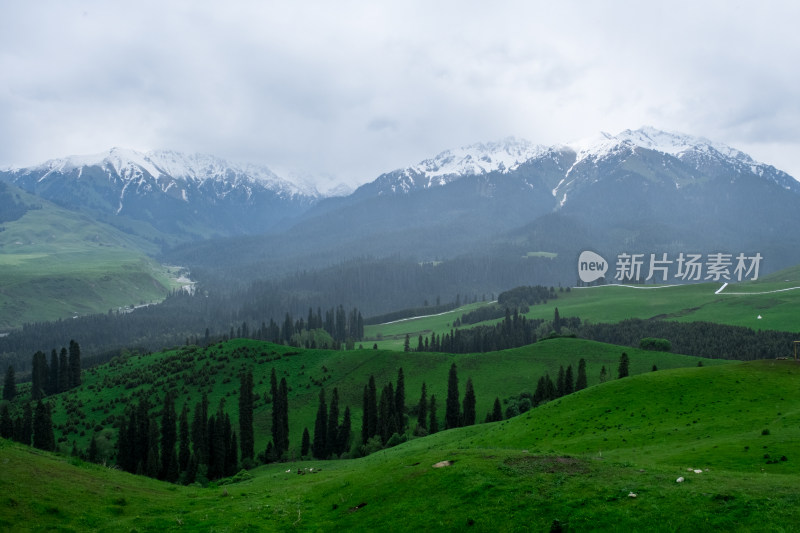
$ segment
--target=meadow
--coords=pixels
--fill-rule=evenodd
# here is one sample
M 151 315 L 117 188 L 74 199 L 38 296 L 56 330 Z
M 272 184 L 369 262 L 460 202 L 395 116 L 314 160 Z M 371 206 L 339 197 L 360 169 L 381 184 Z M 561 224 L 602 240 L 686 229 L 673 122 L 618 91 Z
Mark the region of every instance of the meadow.
M 564 530 L 707 531 L 795 531 L 800 525 L 796 487 L 800 466 L 800 411 L 793 399 L 800 369 L 794 361 L 761 361 L 661 370 L 598 384 L 505 421 L 444 431 L 360 459 L 332 461 L 302 461 L 263 466 L 206 487 L 176 486 L 0 441 L 2 464 L 0 526 L 38 531 L 121 530 L 258 531 L 316 530 L 448 531 L 464 528 L 477 531 L 548 531 L 556 525 Z
M 23 198 L 35 203 L 41 208 L 29 210 L 20 219 L 4 223 L 0 238 L 0 333 L 29 323 L 62 319 L 74 316 L 106 312 L 120 308 L 162 301 L 170 290 L 180 286 L 172 269 L 161 265 L 145 254 L 156 252 L 156 246 L 74 212 L 68 211 L 20 192 Z

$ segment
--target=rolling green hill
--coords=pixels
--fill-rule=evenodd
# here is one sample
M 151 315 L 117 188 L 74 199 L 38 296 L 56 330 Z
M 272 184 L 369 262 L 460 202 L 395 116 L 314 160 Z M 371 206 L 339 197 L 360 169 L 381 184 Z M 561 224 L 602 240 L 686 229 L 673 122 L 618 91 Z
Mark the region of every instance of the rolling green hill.
M 5 184 L 0 194 L 20 208 L 22 215 L 14 220 L 4 221 L 0 233 L 0 332 L 18 327 L 25 323 L 61 319 L 83 314 L 102 313 L 125 306 L 133 306 L 162 300 L 171 288 L 177 287 L 176 273 L 152 260 L 147 254 L 157 251 L 153 244 L 73 212 L 64 209 Z
M 582 357 L 586 360 L 588 385 L 599 383 L 601 367 L 605 366 L 609 378 L 616 377 L 620 356 L 623 351 L 629 354 L 631 374 L 650 372 L 654 364 L 660 369 L 697 366 L 699 360 L 708 365 L 728 364 L 724 361 L 633 349 L 577 339 L 555 339 L 520 348 L 484 354 L 409 353 L 368 349 L 350 351 L 304 350 L 252 340 L 238 339 L 204 348 L 189 346 L 148 355 L 129 355 L 116 358 L 109 363 L 84 372 L 83 383 L 79 388 L 53 397 L 55 435 L 64 452 L 69 452 L 74 441 L 80 449 L 87 449 L 92 435 L 97 434 L 104 455 L 111 456 L 116 438 L 113 419 L 124 412 L 126 406 L 145 396 L 158 409 L 166 389 L 176 392 L 176 408 L 179 412 L 185 404 L 191 411 L 206 392 L 212 410 L 223 400 L 236 428 L 238 423 L 236 410 L 241 372 L 252 368 L 255 387 L 255 447 L 257 452 L 265 449 L 270 438 L 271 405 L 264 400 L 269 392 L 270 373 L 274 367 L 278 379 L 286 377 L 289 390 L 290 431 L 290 452 L 298 456 L 303 428 L 313 431 L 320 387 L 324 387 L 329 398 L 334 386 L 339 390 L 341 412 L 348 404 L 353 412 L 354 432 L 361 426 L 363 388 L 373 374 L 378 388 L 396 380 L 399 368 L 404 368 L 406 404 L 409 408 L 417 404 L 424 381 L 429 395 L 437 395 L 440 420 L 444 420 L 448 370 L 453 362 L 457 365 L 462 397 L 467 379 L 472 377 L 477 397 L 477 418 L 482 421 L 496 398 L 505 399 L 526 391 L 533 394 L 539 377 L 548 372 L 554 381 L 561 366 L 572 365 L 574 374 Z
M 557 291 L 558 298 L 532 307 L 525 317 L 552 320 L 557 307 L 562 317 L 577 317 L 593 323 L 616 322 L 631 318 L 651 319 L 656 318 L 687 322 L 702 321 L 767 330 L 774 330 L 800 333 L 800 322 L 797 318 L 797 309 L 800 304 L 800 267 L 794 267 L 771 275 L 759 280 L 730 284 L 720 293 L 716 294 L 722 283 L 708 283 L 681 285 L 632 287 L 619 285 L 609 285 L 585 288 L 573 288 L 568 291 Z M 419 334 L 426 336 L 433 332 L 441 335 L 450 331 L 453 323 L 465 313 L 490 303 L 482 302 L 461 307 L 447 313 L 366 327 L 364 345 L 378 344 L 381 348 L 402 349 L 405 334 L 410 334 L 413 346 Z M 497 321 L 488 321 L 482 324 L 489 324 Z
M 796 488 L 800 466 L 800 409 L 792 399 L 800 373 L 795 361 L 757 361 L 651 372 L 594 386 L 506 421 L 440 432 L 361 459 L 277 464 L 259 468 L 208 488 L 174 486 L 0 441 L 2 510 L 0 522 L 6 528 L 115 531 L 196 530 L 234 531 L 323 530 L 441 531 L 459 529 L 482 531 L 549 531 L 555 522 L 569 530 L 795 531 L 800 525 Z

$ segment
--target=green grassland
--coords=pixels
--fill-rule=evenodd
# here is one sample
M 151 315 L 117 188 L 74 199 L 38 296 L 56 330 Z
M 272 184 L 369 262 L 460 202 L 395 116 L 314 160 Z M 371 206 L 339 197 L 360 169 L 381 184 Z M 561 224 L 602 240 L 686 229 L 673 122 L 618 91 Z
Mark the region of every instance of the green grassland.
M 145 254 L 157 251 L 153 244 L 92 220 L 85 216 L 62 209 L 19 191 L 21 200 L 41 208 L 28 210 L 20 219 L 4 223 L 0 236 L 0 332 L 18 327 L 27 322 L 45 321 L 93 313 L 104 313 L 111 309 L 163 300 L 170 289 L 178 286 L 173 272 L 159 264 Z
M 523 392 L 534 392 L 539 377 L 548 373 L 555 382 L 560 366 L 572 365 L 575 376 L 580 358 L 586 359 L 588 384 L 599 384 L 601 369 L 604 365 L 610 378 L 616 377 L 622 351 L 629 354 L 631 374 L 650 372 L 654 364 L 660 369 L 697 366 L 699 360 L 708 365 L 729 364 L 725 361 L 627 348 L 591 341 L 564 338 L 544 341 L 525 347 L 484 354 L 409 353 L 367 349 L 347 351 L 304 350 L 252 340 L 238 339 L 203 348 L 184 347 L 149 355 L 127 355 L 85 372 L 80 388 L 53 397 L 55 436 L 63 452 L 69 452 L 74 441 L 80 449 L 87 449 L 92 435 L 98 434 L 100 447 L 105 455 L 112 456 L 117 433 L 112 426 L 114 417 L 123 413 L 126 406 L 144 396 L 156 404 L 167 389 L 175 392 L 178 413 L 186 405 L 191 411 L 206 392 L 212 411 L 224 400 L 235 427 L 238 423 L 237 403 L 241 372 L 253 371 L 256 399 L 254 416 L 256 451 L 264 451 L 270 438 L 271 405 L 264 399 L 269 393 L 270 374 L 274 367 L 278 379 L 285 377 L 289 388 L 290 452 L 298 456 L 303 428 L 313 430 L 320 386 L 324 388 L 329 398 L 334 387 L 338 388 L 341 412 L 349 405 L 353 414 L 353 426 L 360 428 L 364 387 L 372 374 L 379 388 L 396 381 L 399 368 L 404 370 L 407 406 L 412 407 L 418 402 L 422 384 L 426 383 L 428 394 L 437 396 L 441 421 L 444 415 L 448 371 L 453 362 L 457 365 L 462 395 L 467 378 L 472 378 L 477 398 L 476 411 L 480 421 L 490 411 L 495 398 L 505 399 Z
M 795 267 L 766 277 L 760 280 L 729 284 L 720 294 L 715 294 L 723 284 L 712 283 L 660 286 L 646 285 L 639 287 L 608 285 L 557 291 L 557 298 L 546 303 L 530 307 L 527 317 L 552 320 L 557 307 L 562 317 L 577 317 L 593 323 L 621 321 L 630 318 L 652 319 L 658 318 L 688 322 L 703 321 L 747 327 L 754 329 L 800 332 L 800 321 L 797 310 L 800 306 L 800 268 Z M 450 331 L 453 323 L 464 314 L 488 303 L 483 302 L 468 305 L 440 315 L 365 327 L 365 346 L 376 342 L 380 348 L 402 349 L 405 335 L 409 334 L 414 349 L 418 335 L 428 336 L 432 331 L 440 335 Z M 488 321 L 481 324 L 489 324 L 497 321 Z
M 800 498 L 796 490 L 800 464 L 800 406 L 792 399 L 800 378 L 800 369 L 794 361 L 758 361 L 661 370 L 599 384 L 506 421 L 441 432 L 356 460 L 294 462 L 263 466 L 207 488 L 175 486 L 0 441 L 0 495 L 0 527 L 41 531 L 123 530 L 258 531 L 316 530 L 449 531 L 460 529 L 480 531 L 549 531 L 556 519 L 565 530 L 696 531 L 794 531 L 800 529 Z M 442 461 L 450 461 L 449 466 L 433 468 Z

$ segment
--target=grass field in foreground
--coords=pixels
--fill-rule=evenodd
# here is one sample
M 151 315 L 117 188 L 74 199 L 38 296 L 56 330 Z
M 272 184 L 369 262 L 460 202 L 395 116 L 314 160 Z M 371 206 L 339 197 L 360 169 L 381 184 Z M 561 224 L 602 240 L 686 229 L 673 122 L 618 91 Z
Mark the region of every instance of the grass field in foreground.
M 33 530 L 162 531 L 302 531 L 315 530 L 448 531 L 459 529 L 482 531 L 549 531 L 555 520 L 567 530 L 694 531 L 794 531 L 800 529 L 800 497 L 795 490 L 800 476 L 800 408 L 793 398 L 800 376 L 800 367 L 789 361 L 763 361 L 654 372 L 601 384 L 543 406 L 508 421 L 440 432 L 358 460 L 286 463 L 260 467 L 225 484 L 206 488 L 173 486 L 94 465 L 41 453 L 1 441 L 0 528 Z M 433 467 L 449 460 L 449 466 Z

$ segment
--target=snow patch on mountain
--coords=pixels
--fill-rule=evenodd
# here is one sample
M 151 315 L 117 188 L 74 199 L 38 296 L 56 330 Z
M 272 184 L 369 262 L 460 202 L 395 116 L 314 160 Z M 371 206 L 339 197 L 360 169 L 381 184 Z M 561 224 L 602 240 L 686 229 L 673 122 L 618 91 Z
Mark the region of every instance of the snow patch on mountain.
M 537 145 L 525 140 L 511 137 L 498 142 L 482 143 L 467 146 L 442 152 L 433 158 L 425 160 L 407 169 L 407 176 L 413 173 L 425 175 L 428 179 L 427 187 L 437 184 L 444 185 L 449 181 L 446 177 L 487 174 L 493 172 L 507 173 L 516 169 L 523 163 L 540 155 L 546 151 L 545 147 Z

